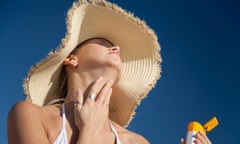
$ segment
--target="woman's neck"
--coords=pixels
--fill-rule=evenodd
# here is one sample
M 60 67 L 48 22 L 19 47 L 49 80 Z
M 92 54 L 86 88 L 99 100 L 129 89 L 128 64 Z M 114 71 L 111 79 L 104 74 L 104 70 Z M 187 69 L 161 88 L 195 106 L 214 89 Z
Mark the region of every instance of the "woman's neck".
M 78 90 L 80 90 L 83 95 L 84 96 L 88 95 L 88 91 L 90 87 L 100 76 L 103 77 L 103 82 L 105 82 L 111 80 L 113 81 L 114 85 L 118 82 L 118 78 L 117 78 L 115 73 L 112 71 L 103 71 L 105 70 L 97 71 L 96 70 L 93 72 L 82 72 L 76 73 L 78 72 L 73 72 L 69 74 L 68 75 L 68 87 L 67 85 L 68 91 L 66 98 L 67 101 L 71 101 L 74 100 L 75 95 L 76 95 Z
M 76 95 L 79 89 L 83 95 L 84 96 L 88 96 L 88 91 L 91 86 L 95 81 L 95 80 L 101 76 L 103 77 L 103 83 L 112 79 L 112 77 L 108 77 L 106 76 L 110 74 L 105 73 L 105 75 L 103 74 L 104 75 L 89 73 L 73 73 L 70 75 L 68 75 L 68 92 L 64 102 L 66 105 L 65 109 L 66 111 L 67 118 L 71 121 L 75 118 L 71 117 L 74 115 L 72 110 L 74 105 L 73 106 L 73 101 L 77 100 L 76 99 Z M 109 125 L 109 121 L 106 121 L 105 126 L 104 124 L 103 132 L 107 132 L 111 131 Z M 82 98 L 85 99 L 85 98 L 86 97 Z M 73 125 L 70 126 L 73 127 Z M 72 121 L 71 123 L 73 123 Z

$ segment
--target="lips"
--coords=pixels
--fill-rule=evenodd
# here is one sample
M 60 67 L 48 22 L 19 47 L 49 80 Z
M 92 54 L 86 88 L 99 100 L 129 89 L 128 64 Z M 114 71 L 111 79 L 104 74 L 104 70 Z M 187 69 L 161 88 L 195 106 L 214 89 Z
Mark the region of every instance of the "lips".
M 114 54 L 120 56 L 120 52 L 119 51 L 117 52 L 111 51 L 113 52 L 109 52 L 109 54 Z

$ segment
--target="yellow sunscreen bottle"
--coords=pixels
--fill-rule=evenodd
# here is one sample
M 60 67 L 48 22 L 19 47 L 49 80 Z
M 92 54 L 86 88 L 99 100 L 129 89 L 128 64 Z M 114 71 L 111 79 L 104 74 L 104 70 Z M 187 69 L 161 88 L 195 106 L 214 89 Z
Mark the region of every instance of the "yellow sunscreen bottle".
M 213 118 L 208 121 L 208 122 L 203 125 L 196 121 L 190 122 L 188 126 L 187 134 L 186 139 L 186 144 L 194 144 L 195 138 L 196 137 L 194 137 L 196 133 L 201 132 L 205 134 L 213 129 L 218 125 L 218 121 L 216 117 L 213 117 Z

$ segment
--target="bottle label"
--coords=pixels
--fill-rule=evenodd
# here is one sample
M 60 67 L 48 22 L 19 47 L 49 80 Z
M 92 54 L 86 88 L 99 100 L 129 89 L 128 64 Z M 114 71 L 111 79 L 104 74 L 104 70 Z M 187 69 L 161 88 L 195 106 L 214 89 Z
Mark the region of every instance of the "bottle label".
M 188 131 L 187 134 L 186 140 L 186 144 L 194 144 L 195 136 L 197 132 L 198 131 Z

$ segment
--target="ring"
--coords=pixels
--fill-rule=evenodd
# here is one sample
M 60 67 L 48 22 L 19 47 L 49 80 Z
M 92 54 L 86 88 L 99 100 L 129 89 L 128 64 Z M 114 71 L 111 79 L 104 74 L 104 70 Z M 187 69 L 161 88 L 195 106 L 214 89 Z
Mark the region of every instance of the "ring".
M 79 100 L 75 100 L 77 101 L 74 101 L 74 106 L 77 106 L 82 104 Z
M 89 96 L 90 99 L 95 100 L 96 95 L 93 93 L 92 92 Z

